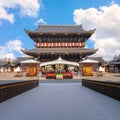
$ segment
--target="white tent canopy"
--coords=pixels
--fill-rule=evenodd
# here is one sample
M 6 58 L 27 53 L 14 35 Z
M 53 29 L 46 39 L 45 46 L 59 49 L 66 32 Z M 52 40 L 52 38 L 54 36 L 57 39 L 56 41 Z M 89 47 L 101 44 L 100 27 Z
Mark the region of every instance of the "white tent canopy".
M 106 70 L 104 68 L 100 66 L 99 69 L 99 71 L 104 72 Z
M 21 69 L 22 68 L 18 67 L 13 71 L 16 72 L 21 72 Z
M 32 63 L 40 63 L 40 62 L 32 59 L 28 59 L 30 60 L 21 61 L 21 64 L 26 64 L 29 63 L 27 64 Z
M 81 63 L 98 63 L 98 61 L 90 59 L 85 59 L 85 60 L 78 62 Z
M 44 62 L 40 64 L 40 68 L 42 66 L 50 65 L 59 64 L 64 64 L 76 66 L 79 66 L 79 63 L 75 62 L 72 62 L 64 60 L 61 58 L 57 58 L 59 59 L 48 62 Z

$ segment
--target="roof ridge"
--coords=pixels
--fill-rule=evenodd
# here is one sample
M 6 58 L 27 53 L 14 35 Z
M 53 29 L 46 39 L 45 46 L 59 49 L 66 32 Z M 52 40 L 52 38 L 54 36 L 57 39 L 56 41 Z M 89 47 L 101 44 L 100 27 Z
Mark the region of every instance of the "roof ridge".
M 38 25 L 39 28 L 40 26 L 47 27 L 57 27 L 57 26 L 61 27 L 59 26 L 64 27 L 74 27 L 72 26 L 77 27 L 82 27 L 82 23 L 81 25 L 59 25 L 55 24 L 51 25 L 50 24 L 48 25 Z

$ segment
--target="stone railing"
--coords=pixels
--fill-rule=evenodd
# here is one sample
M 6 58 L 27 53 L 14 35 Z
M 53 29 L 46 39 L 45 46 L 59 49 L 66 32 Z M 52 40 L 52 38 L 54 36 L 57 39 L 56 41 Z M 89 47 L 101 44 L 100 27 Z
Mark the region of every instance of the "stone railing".
M 39 80 L 30 80 L 28 81 L 0 81 L 0 103 L 4 101 L 17 95 L 29 90 L 38 86 L 39 84 Z
M 106 82 L 94 80 L 90 80 L 82 79 L 82 85 L 89 88 L 101 93 L 108 96 L 118 100 L 120 100 L 120 82 L 104 81 Z

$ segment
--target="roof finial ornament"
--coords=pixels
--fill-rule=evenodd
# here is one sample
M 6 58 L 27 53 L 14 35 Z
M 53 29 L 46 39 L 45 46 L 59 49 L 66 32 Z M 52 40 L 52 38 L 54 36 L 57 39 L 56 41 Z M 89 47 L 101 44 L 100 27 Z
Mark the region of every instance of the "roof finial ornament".
M 61 56 L 60 54 L 58 60 L 61 60 L 62 59 Z

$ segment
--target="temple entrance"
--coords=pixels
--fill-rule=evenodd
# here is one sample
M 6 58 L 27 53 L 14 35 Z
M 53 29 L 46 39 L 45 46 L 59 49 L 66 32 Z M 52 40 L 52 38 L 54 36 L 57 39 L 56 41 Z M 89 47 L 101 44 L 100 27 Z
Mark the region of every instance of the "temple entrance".
M 76 62 L 72 62 L 64 60 L 60 58 L 59 59 L 49 62 L 45 62 L 40 64 L 40 67 L 42 75 L 46 77 L 46 79 L 73 79 L 74 73 L 77 72 L 78 72 L 79 64 Z

